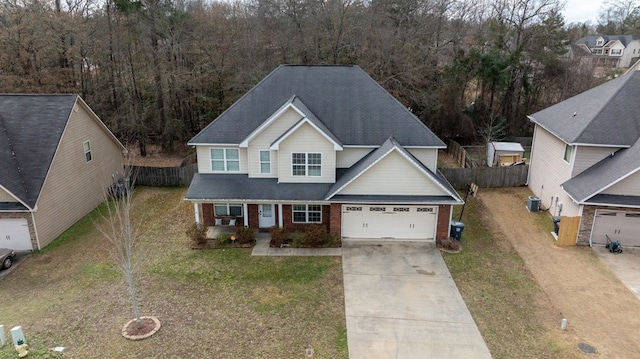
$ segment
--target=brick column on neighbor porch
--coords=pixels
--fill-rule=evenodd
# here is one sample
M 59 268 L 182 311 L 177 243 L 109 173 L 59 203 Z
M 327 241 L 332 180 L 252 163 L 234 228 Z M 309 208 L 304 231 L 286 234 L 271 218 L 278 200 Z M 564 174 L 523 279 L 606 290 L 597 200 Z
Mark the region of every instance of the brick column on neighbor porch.
M 438 205 L 438 213 L 436 235 L 436 239 L 445 239 L 449 237 L 449 228 L 451 216 L 451 205 Z
M 335 234 L 339 236 L 341 235 L 341 209 L 342 205 L 338 203 L 331 203 L 330 206 L 329 232 Z

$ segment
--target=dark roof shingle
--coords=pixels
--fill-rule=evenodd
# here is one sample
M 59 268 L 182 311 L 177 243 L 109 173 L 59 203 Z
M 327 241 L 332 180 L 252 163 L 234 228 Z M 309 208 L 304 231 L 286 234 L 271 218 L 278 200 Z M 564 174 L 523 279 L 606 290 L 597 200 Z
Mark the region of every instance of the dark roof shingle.
M 355 145 L 378 146 L 391 135 L 404 146 L 429 146 L 445 148 L 445 144 L 412 113 L 378 84 L 360 68 L 356 66 L 298 66 L 282 65 L 277 68 L 231 106 L 197 135 L 188 142 L 192 144 L 238 144 L 284 104 L 295 96 L 312 112 L 343 145 Z

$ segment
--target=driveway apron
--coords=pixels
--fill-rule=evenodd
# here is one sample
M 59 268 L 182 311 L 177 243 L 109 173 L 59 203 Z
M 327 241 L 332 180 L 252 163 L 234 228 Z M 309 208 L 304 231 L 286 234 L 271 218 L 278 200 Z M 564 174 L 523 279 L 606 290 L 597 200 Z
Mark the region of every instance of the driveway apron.
M 490 353 L 457 288 L 434 242 L 405 241 L 343 240 L 343 266 L 345 305 L 349 354 L 350 359 L 398 358 L 402 359 L 419 358 L 491 358 Z

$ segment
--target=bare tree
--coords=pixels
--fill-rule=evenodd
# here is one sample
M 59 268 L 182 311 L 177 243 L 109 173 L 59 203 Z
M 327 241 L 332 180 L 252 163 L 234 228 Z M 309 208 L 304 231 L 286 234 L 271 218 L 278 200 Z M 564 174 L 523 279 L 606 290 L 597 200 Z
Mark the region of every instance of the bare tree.
M 94 220 L 95 226 L 111 244 L 110 252 L 118 269 L 124 274 L 134 314 L 138 328 L 142 326 L 140 314 L 137 290 L 137 285 L 140 269 L 141 258 L 138 248 L 138 240 L 140 236 L 139 227 L 133 220 L 132 216 L 133 204 L 133 193 L 135 174 L 129 166 L 124 168 L 122 177 L 113 185 L 107 188 L 104 193 L 104 210 L 100 212 L 101 220 Z

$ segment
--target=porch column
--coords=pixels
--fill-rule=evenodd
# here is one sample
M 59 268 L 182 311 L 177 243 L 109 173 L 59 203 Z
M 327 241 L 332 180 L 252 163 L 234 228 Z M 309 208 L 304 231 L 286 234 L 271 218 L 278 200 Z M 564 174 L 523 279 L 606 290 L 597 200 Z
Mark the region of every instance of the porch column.
M 244 203 L 242 204 L 243 208 L 243 223 L 244 227 L 249 227 L 249 221 L 248 216 L 249 216 L 247 203 Z
M 283 215 L 282 204 L 280 203 L 276 206 L 278 206 L 278 224 L 279 228 L 283 228 Z
M 199 226 L 201 222 L 200 217 L 199 203 L 194 202 L 195 221 L 198 226 Z

